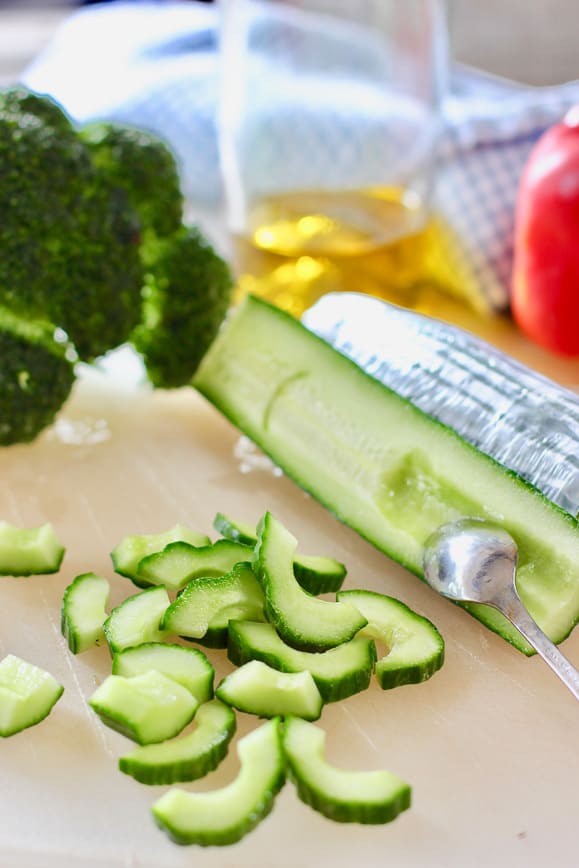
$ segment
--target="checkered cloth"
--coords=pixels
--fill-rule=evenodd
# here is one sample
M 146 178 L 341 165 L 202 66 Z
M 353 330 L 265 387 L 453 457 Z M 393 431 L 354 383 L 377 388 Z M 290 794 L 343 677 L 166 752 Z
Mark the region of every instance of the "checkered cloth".
M 105 3 L 78 11 L 65 21 L 51 42 L 22 77 L 25 84 L 39 91 L 52 94 L 79 123 L 95 119 L 109 119 L 144 127 L 161 134 L 172 146 L 180 163 L 185 192 L 193 201 L 215 203 L 222 195 L 217 134 L 218 84 L 217 9 L 198 3 Z M 568 108 L 579 101 L 579 81 L 557 87 L 527 88 L 455 67 L 445 105 L 439 174 L 437 178 L 437 207 L 458 243 L 454 251 L 455 267 L 461 280 L 477 282 L 494 308 L 506 307 L 512 259 L 513 213 L 520 172 L 532 146 L 544 128 L 560 119 Z M 244 167 L 250 176 L 267 181 L 283 173 L 288 183 L 293 176 L 315 185 L 316 138 L 332 143 L 331 182 L 337 187 L 341 178 L 364 184 L 364 171 L 371 177 L 374 161 L 384 163 L 386 148 L 391 147 L 391 128 L 380 107 L 359 99 L 355 91 L 340 90 L 339 96 L 318 92 L 314 83 L 303 92 L 268 119 L 266 135 L 252 143 L 253 162 Z M 295 128 L 302 129 L 304 148 L 285 148 L 290 125 L 295 142 Z

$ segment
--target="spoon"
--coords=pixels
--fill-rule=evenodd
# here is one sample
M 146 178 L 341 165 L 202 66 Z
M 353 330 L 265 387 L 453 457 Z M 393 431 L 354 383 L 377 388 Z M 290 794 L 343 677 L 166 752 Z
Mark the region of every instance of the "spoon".
M 564 683 L 577 699 L 579 699 L 579 672 L 549 639 L 530 616 L 517 593 L 515 579 L 518 553 L 516 544 L 512 537 L 501 528 L 483 520 L 474 518 L 463 518 L 442 526 L 426 541 L 423 562 L 426 582 L 442 595 L 454 601 L 484 603 L 497 609 L 513 624 Z

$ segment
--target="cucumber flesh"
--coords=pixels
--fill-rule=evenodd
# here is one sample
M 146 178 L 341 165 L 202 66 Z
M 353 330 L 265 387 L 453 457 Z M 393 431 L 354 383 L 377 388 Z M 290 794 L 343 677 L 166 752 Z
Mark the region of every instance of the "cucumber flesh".
M 258 540 L 254 554 L 254 570 L 264 590 L 266 615 L 286 643 L 301 650 L 312 651 L 322 651 L 348 641 L 368 622 L 354 607 L 347 603 L 320 600 L 306 593 L 296 581 L 293 571 L 294 552 L 298 544 L 294 536 L 279 522 L 270 513 L 266 513 L 258 526 Z
M 176 681 L 188 690 L 200 704 L 212 699 L 213 691 L 214 668 L 201 650 L 181 646 L 176 644 L 150 642 L 127 648 L 116 653 L 113 658 L 112 673 L 128 677 L 133 677 L 151 670 L 156 670 Z
M 150 584 L 139 576 L 138 566 L 141 560 L 151 554 L 160 552 L 169 544 L 176 541 L 182 541 L 195 546 L 206 546 L 210 544 L 209 536 L 197 532 L 180 524 L 177 524 L 168 530 L 160 533 L 148 535 L 131 535 L 124 537 L 111 553 L 111 558 L 115 572 L 132 580 L 138 586 L 147 588 Z
M 220 576 L 230 571 L 234 565 L 251 559 L 251 548 L 226 540 L 219 540 L 214 544 L 202 547 L 195 547 L 183 542 L 170 543 L 162 551 L 148 556 L 141 560 L 138 567 L 139 575 L 142 579 L 152 585 L 162 585 L 171 590 L 181 590 L 189 581 L 202 576 Z
M 46 575 L 57 572 L 60 568 L 65 552 L 64 546 L 59 541 L 51 524 L 47 523 L 37 528 L 27 528 L 17 527 L 5 521 L 0 521 L 0 575 L 13 576 Z
M 237 563 L 231 571 L 222 576 L 197 578 L 189 583 L 165 612 L 162 623 L 163 629 L 187 638 L 206 643 L 211 647 L 227 648 L 228 626 L 230 619 L 262 619 L 264 602 L 263 593 L 250 565 L 246 563 Z
M 194 721 L 195 730 L 191 733 L 159 744 L 141 745 L 119 759 L 119 769 L 142 783 L 152 785 L 169 784 L 199 779 L 218 766 L 227 753 L 228 747 L 236 728 L 235 714 L 232 709 L 218 700 L 213 700 L 200 706 Z
M 38 723 L 46 718 L 62 694 L 64 689 L 50 673 L 14 655 L 9 654 L 0 663 L 0 737 L 8 737 Z
M 512 535 L 520 549 L 516 585 L 529 612 L 553 641 L 564 640 L 579 618 L 579 524 L 574 518 L 544 498 L 537 490 L 459 437 L 456 432 L 428 416 L 368 374 L 285 312 L 255 297 L 248 297 L 228 320 L 207 353 L 193 381 L 198 390 L 271 457 L 290 477 L 374 545 L 421 577 L 424 542 L 443 523 L 465 515 L 495 521 Z M 464 607 L 526 654 L 531 647 L 497 610 L 478 604 Z
M 174 680 L 153 669 L 140 675 L 130 678 L 117 675 L 109 675 L 92 695 L 89 704 L 105 724 L 142 745 L 165 741 L 178 735 L 194 716 L 199 704 L 189 691 Z
M 211 792 L 193 793 L 176 788 L 163 795 L 153 806 L 153 815 L 158 825 L 178 844 L 195 844 L 203 846 L 230 845 L 238 841 L 255 828 L 271 811 L 275 797 L 283 785 L 285 778 L 284 761 L 282 752 L 278 720 L 270 720 L 240 740 L 237 747 L 241 768 L 237 778 L 228 786 Z
M 302 555 L 296 553 L 293 566 L 295 577 L 304 590 L 313 595 L 336 592 L 341 589 L 347 571 L 345 565 L 335 559 L 324 556 L 310 555 Z M 257 534 L 255 528 L 249 524 L 235 520 L 223 513 L 217 513 L 213 523 L 214 528 L 226 538 L 254 548 L 257 542 Z
M 103 636 L 103 625 L 107 617 L 106 608 L 108 604 L 110 589 L 108 580 L 91 572 L 77 576 L 64 592 L 61 613 L 61 629 L 64 636 L 72 653 L 80 653 L 96 645 Z
M 436 627 L 426 618 L 417 614 L 402 602 L 386 595 L 364 590 L 351 590 L 338 593 L 338 599 L 345 600 L 353 604 L 369 621 L 362 633 L 385 644 L 388 650 L 387 654 L 376 662 L 376 677 L 383 690 L 406 684 L 420 683 L 430 678 L 443 665 L 445 648 L 444 641 Z
M 283 745 L 289 775 L 295 783 L 299 798 L 326 817 L 339 822 L 352 822 L 366 824 L 383 824 L 394 820 L 401 812 L 410 807 L 411 795 L 410 787 L 402 780 L 385 770 L 364 772 L 343 770 L 331 765 L 325 757 L 325 733 L 320 727 L 291 716 L 284 721 L 283 734 Z
M 376 648 L 373 639 L 357 637 L 336 647 L 320 653 L 305 652 L 292 648 L 283 642 L 271 624 L 246 621 L 230 621 L 229 628 L 228 657 L 238 667 L 252 660 L 258 660 L 276 669 L 287 672 L 309 671 L 325 703 L 341 700 L 368 687 L 370 682 L 376 658 Z
M 166 589 L 162 587 L 153 587 L 126 598 L 118 607 L 114 608 L 102 627 L 112 654 L 123 649 L 149 642 L 162 641 L 166 635 L 160 628 L 161 620 L 170 602 Z
M 294 673 L 280 672 L 255 659 L 245 664 L 226 677 L 216 689 L 216 696 L 224 702 L 241 711 L 269 718 L 291 714 L 310 720 L 317 720 L 320 716 L 323 704 L 322 698 L 310 673 L 306 671 Z

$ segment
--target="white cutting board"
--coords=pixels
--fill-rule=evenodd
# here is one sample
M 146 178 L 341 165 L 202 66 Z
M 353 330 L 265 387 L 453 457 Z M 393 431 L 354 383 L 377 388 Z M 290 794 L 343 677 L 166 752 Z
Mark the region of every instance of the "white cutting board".
M 0 654 L 12 652 L 50 670 L 65 686 L 65 694 L 44 723 L 0 742 L 0 868 L 83 868 L 87 866 L 221 866 L 225 868 L 309 868 L 315 866 L 393 866 L 397 868 L 466 868 L 482 866 L 576 866 L 579 862 L 576 830 L 579 817 L 579 705 L 539 659 L 526 659 L 462 611 L 443 600 L 348 529 L 255 454 L 226 421 L 190 389 L 168 394 L 135 393 L 101 374 L 78 384 L 57 426 L 33 444 L 0 450 L 0 517 L 29 527 L 51 520 L 68 550 L 60 573 L 50 577 L 0 578 Z M 152 821 L 149 806 L 166 788 L 144 786 L 117 771 L 116 761 L 131 743 L 102 725 L 87 706 L 87 698 L 111 668 L 105 646 L 73 658 L 60 635 L 59 616 L 63 589 L 78 574 L 92 569 L 111 578 L 113 605 L 137 589 L 112 572 L 108 553 L 125 534 L 162 531 L 179 521 L 208 533 L 218 509 L 253 522 L 268 508 L 296 534 L 304 552 L 332 555 L 344 561 L 350 570 L 344 587 L 365 587 L 395 595 L 434 621 L 447 641 L 446 666 L 427 683 L 384 692 L 375 684 L 366 692 L 325 708 L 320 723 L 328 732 L 329 757 L 338 765 L 358 769 L 388 768 L 413 785 L 413 807 L 388 826 L 366 827 L 331 823 L 298 801 L 290 783 L 281 791 L 271 815 L 238 845 L 219 849 L 181 848 L 171 843 Z M 234 749 L 222 767 L 192 789 L 220 787 L 234 777 L 237 765 Z M 562 647 L 569 657 L 579 664 L 579 630 Z M 231 669 L 224 652 L 210 652 L 220 678 Z M 240 714 L 239 733 L 246 733 L 256 721 Z

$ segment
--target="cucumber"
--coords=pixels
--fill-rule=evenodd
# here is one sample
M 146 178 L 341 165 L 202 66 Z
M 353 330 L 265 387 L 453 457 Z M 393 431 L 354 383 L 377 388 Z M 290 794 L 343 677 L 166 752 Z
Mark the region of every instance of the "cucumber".
M 141 645 L 126 648 L 113 655 L 112 673 L 128 677 L 132 677 L 154 669 L 175 680 L 189 691 L 199 703 L 207 702 L 213 695 L 214 668 L 201 650 L 166 643 L 149 642 Z
M 76 577 L 70 585 L 65 589 L 61 611 L 61 629 L 64 636 L 72 653 L 81 653 L 97 644 L 103 636 L 103 625 L 107 617 L 106 608 L 108 604 L 110 589 L 110 584 L 105 578 L 90 572 Z
M 37 528 L 24 528 L 15 526 L 5 521 L 0 521 L 0 575 L 22 577 L 22 576 L 51 574 L 59 571 L 65 552 L 64 547 L 58 539 L 51 524 L 47 523 Z
M 294 673 L 280 672 L 259 661 L 255 660 L 245 664 L 226 677 L 216 689 L 216 696 L 227 704 L 241 711 L 269 718 L 291 714 L 310 720 L 316 720 L 320 717 L 323 704 L 322 698 L 310 673 L 306 671 Z
M 105 724 L 138 743 L 144 745 L 161 742 L 178 735 L 194 716 L 199 704 L 189 691 L 174 680 L 153 669 L 140 675 L 129 678 L 118 675 L 109 675 L 92 695 L 89 704 Z
M 411 789 L 404 781 L 387 771 L 346 771 L 329 764 L 324 754 L 326 733 L 318 726 L 295 717 L 289 717 L 283 723 L 283 748 L 286 759 L 288 775 L 294 782 L 300 799 L 325 816 L 335 821 L 368 824 L 382 824 L 392 821 L 403 811 L 410 807 Z
M 558 642 L 566 637 L 579 618 L 579 525 L 576 519 L 543 497 L 536 489 L 459 437 L 457 433 L 426 414 L 371 376 L 283 311 L 255 297 L 247 297 L 228 320 L 204 358 L 193 381 L 197 389 L 275 461 L 293 479 L 353 529 L 421 578 L 424 541 L 441 525 L 460 516 L 482 517 L 497 523 L 512 534 L 519 548 L 518 589 L 527 609 L 551 639 Z M 486 605 L 470 604 L 466 609 L 525 653 L 533 653 L 529 645 L 504 616 Z
M 103 626 L 104 633 L 112 653 L 120 651 L 125 648 L 149 642 L 155 642 L 163 640 L 166 634 L 160 629 L 161 620 L 170 602 L 166 589 L 162 587 L 152 587 L 127 598 L 117 607 L 113 609 Z
M 417 614 L 402 602 L 386 595 L 364 590 L 350 590 L 338 593 L 338 599 L 352 603 L 368 619 L 368 625 L 362 630 L 363 634 L 384 643 L 389 652 L 376 663 L 376 677 L 383 690 L 406 684 L 420 683 L 428 679 L 442 667 L 444 661 L 445 643 L 436 627 L 426 618 Z
M 252 660 L 258 660 L 276 669 L 287 672 L 309 671 L 325 703 L 341 700 L 368 687 L 373 673 L 376 656 L 376 647 L 372 639 L 357 637 L 332 649 L 319 653 L 299 651 L 285 644 L 270 624 L 245 621 L 229 621 L 228 657 L 238 667 Z
M 152 585 L 162 585 L 171 590 L 180 590 L 191 580 L 201 576 L 218 576 L 227 573 L 236 563 L 251 560 L 251 549 L 246 546 L 226 540 L 219 540 L 214 544 L 201 547 L 196 547 L 183 542 L 174 542 L 169 544 L 160 552 L 148 555 L 139 562 L 138 570 L 141 580 Z
M 306 593 L 296 581 L 293 571 L 293 563 L 297 540 L 270 513 L 266 513 L 258 525 L 258 540 L 254 554 L 254 570 L 264 590 L 266 615 L 286 643 L 301 650 L 310 651 L 322 651 L 348 641 L 368 622 L 351 604 L 320 600 Z
M 0 661 L 0 737 L 8 737 L 36 724 L 46 718 L 62 694 L 64 689 L 50 673 L 10 653 Z
M 221 576 L 197 578 L 190 582 L 180 593 L 164 614 L 161 628 L 186 638 L 195 640 L 209 647 L 220 648 L 227 648 L 228 634 L 228 626 L 230 619 L 262 619 L 264 602 L 263 593 L 249 563 L 237 563 L 231 571 Z
M 324 556 L 313 556 L 296 554 L 293 565 L 294 573 L 297 580 L 304 590 L 313 595 L 336 592 L 342 587 L 347 571 L 345 565 L 335 559 Z M 257 542 L 257 535 L 255 529 L 249 524 L 237 521 L 222 513 L 217 513 L 213 523 L 214 528 L 226 538 L 254 548 Z
M 192 530 L 180 524 L 177 524 L 168 530 L 157 534 L 145 535 L 131 535 L 124 537 L 111 553 L 111 558 L 114 569 L 117 573 L 130 579 L 139 587 L 148 587 L 150 583 L 141 579 L 138 569 L 139 562 L 149 555 L 162 551 L 166 545 L 176 541 L 182 541 L 195 546 L 206 546 L 210 544 L 210 540 L 208 536 Z
M 284 760 L 282 752 L 279 721 L 275 719 L 267 722 L 240 740 L 237 747 L 241 768 L 237 777 L 230 785 L 218 790 L 200 793 L 186 792 L 178 788 L 170 790 L 155 803 L 152 810 L 155 821 L 178 844 L 195 844 L 203 846 L 229 845 L 238 841 L 255 828 L 271 811 L 275 797 L 283 785 L 285 778 Z
M 119 769 L 142 783 L 152 785 L 169 784 L 199 779 L 218 766 L 227 753 L 228 747 L 236 728 L 235 714 L 232 709 L 218 700 L 212 700 L 199 708 L 194 720 L 195 730 L 191 733 L 162 743 L 140 746 L 119 759 Z

